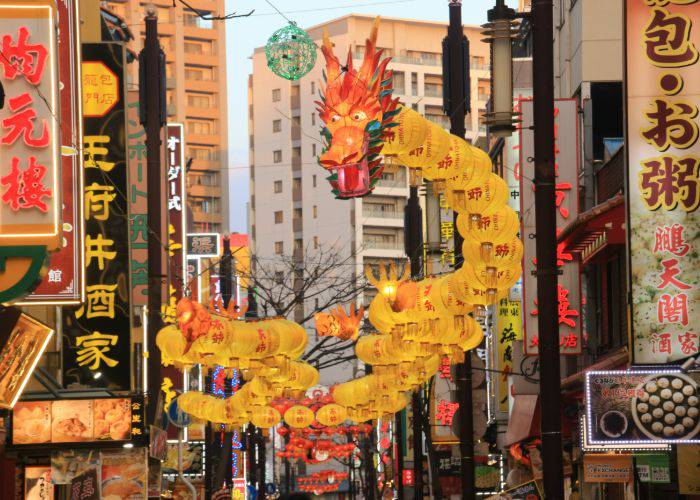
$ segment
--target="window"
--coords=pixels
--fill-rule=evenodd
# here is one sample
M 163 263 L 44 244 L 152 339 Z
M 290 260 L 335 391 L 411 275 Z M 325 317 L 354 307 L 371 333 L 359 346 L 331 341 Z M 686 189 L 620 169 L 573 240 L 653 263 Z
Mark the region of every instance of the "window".
M 281 163 L 282 161 L 282 151 L 280 150 L 277 150 L 273 151 L 273 162 L 276 163 Z
M 293 180 L 293 190 L 298 191 L 300 191 L 302 188 L 301 178 L 296 178 L 294 179 Z
M 417 96 L 418 94 L 418 76 L 416 73 L 412 73 L 411 76 L 411 88 L 412 94 L 410 95 Z
M 209 40 L 193 40 L 189 39 L 184 42 L 184 52 L 188 54 L 201 55 L 214 55 L 213 43 Z
M 312 214 L 314 219 L 317 218 L 317 207 L 315 204 L 312 208 Z
M 281 180 L 276 180 L 278 181 L 274 181 L 274 193 L 281 193 L 283 188 L 283 185 Z
M 312 144 L 312 156 L 315 158 L 317 154 L 317 149 L 316 144 Z
M 214 97 L 212 94 L 200 93 L 187 93 L 187 105 L 193 107 L 209 109 L 214 107 L 213 103 L 214 101 Z
M 311 83 L 311 93 L 313 96 L 316 92 L 315 83 L 313 80 Z
M 302 209 L 300 208 L 295 208 L 293 212 L 293 217 L 298 220 L 302 218 Z
M 200 15 L 194 13 L 188 12 L 184 13 L 183 19 L 184 25 L 190 27 L 194 27 L 202 29 L 213 29 L 213 21 L 210 19 L 205 19 L 201 16 L 211 16 L 211 12 L 199 10 Z
M 277 102 L 281 101 L 281 89 L 273 89 L 272 92 L 272 100 L 273 102 Z
M 207 135 L 211 135 L 216 133 L 216 128 L 214 120 L 189 120 L 187 123 L 187 129 L 188 133 L 192 134 Z
M 315 126 L 316 124 L 316 114 L 315 112 L 311 114 L 311 122 L 312 126 Z
M 282 255 L 283 253 L 283 242 L 279 241 L 274 243 L 274 250 L 276 255 Z
M 189 147 L 189 152 L 188 156 L 193 158 L 195 160 L 211 161 L 217 159 L 215 151 L 211 148 L 202 147 L 201 145 L 197 147 Z
M 319 245 L 318 241 L 318 237 L 316 236 L 314 236 L 313 239 L 313 247 L 314 249 L 318 249 Z
M 274 220 L 275 224 L 279 224 L 283 222 L 283 211 L 275 211 L 274 214 Z
M 274 282 L 279 285 L 283 284 L 284 282 L 284 273 L 281 271 L 276 271 L 274 274 Z
M 317 186 L 317 176 L 314 174 L 312 177 L 312 186 L 315 187 Z
M 303 247 L 303 240 L 301 239 L 295 239 L 294 242 L 294 248 L 295 252 L 299 252 L 302 251 Z
M 273 120 L 273 124 L 272 122 L 273 128 L 273 133 L 281 132 L 282 126 L 282 124 L 281 119 L 280 119 Z
M 393 86 L 395 90 L 398 94 L 405 94 L 405 72 L 398 72 L 394 71 L 393 74 Z
M 203 81 L 215 81 L 215 77 L 214 68 L 205 66 L 185 66 L 185 76 L 186 80 Z

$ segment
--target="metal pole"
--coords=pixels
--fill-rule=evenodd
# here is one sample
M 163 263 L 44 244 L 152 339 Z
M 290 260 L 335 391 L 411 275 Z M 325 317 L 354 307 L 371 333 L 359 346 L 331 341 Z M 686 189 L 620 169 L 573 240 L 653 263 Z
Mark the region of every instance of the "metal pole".
M 422 269 L 422 251 L 423 243 L 422 220 L 422 211 L 419 203 L 417 186 L 411 186 L 409 199 L 405 208 L 405 250 L 410 262 L 410 274 L 412 279 L 420 276 Z M 414 477 L 414 499 L 423 499 L 423 461 L 422 438 L 422 400 L 420 392 L 414 392 L 412 396 L 413 431 Z
M 397 444 L 397 453 L 396 462 L 397 466 L 396 477 L 397 484 L 396 485 L 398 500 L 404 500 L 403 476 L 404 464 L 404 456 L 403 454 L 404 444 L 406 437 L 404 427 L 404 423 L 405 409 L 395 414 L 395 437 Z
M 466 114 L 470 107 L 469 43 L 463 32 L 461 9 L 461 1 L 452 0 L 449 6 L 449 23 L 447 39 L 444 45 L 448 48 L 447 74 L 442 77 L 448 79 L 449 85 L 448 106 L 444 106 L 450 115 L 450 133 L 464 139 L 466 133 L 465 124 Z M 459 409 L 459 416 L 462 499 L 475 500 L 475 473 L 474 464 L 472 374 L 471 358 L 470 353 L 466 353 L 464 362 L 456 366 L 456 380 Z M 455 270 L 460 268 L 463 262 L 462 251 L 462 236 L 455 230 L 454 237 Z M 455 227 L 457 214 L 455 212 Z
M 539 348 L 541 374 L 540 383 L 541 425 L 544 494 L 547 499 L 563 499 L 563 476 L 561 422 L 561 385 L 558 321 L 557 279 L 555 183 L 553 59 L 553 0 L 534 0 L 532 5 L 533 25 L 533 62 L 535 189 L 537 281 Z
M 149 422 L 154 422 L 157 408 L 157 396 L 161 383 L 161 354 L 156 345 L 156 336 L 163 325 L 161 314 L 162 296 L 162 289 L 164 285 L 162 236 L 163 186 L 163 167 L 161 163 L 161 132 L 162 124 L 160 111 L 161 107 L 160 70 L 160 49 L 158 41 L 158 31 L 157 16 L 155 12 L 148 12 L 145 21 L 145 40 L 143 52 L 144 60 L 139 61 L 146 64 L 144 69 L 145 81 L 139 83 L 146 86 L 147 103 L 141 103 L 146 105 L 146 121 L 145 125 L 147 161 L 147 189 L 148 226 L 149 230 L 147 246 L 148 266 L 148 343 L 150 347 L 148 355 L 148 394 L 147 417 Z

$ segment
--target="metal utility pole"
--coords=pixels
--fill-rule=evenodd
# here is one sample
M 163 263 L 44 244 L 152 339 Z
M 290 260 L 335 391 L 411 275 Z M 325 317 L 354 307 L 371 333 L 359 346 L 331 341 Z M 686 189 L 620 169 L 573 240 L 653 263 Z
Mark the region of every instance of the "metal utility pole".
M 410 278 L 416 278 L 420 276 L 422 268 L 423 233 L 422 228 L 422 210 L 419 204 L 418 191 L 418 186 L 411 186 L 409 199 L 405 208 L 405 250 L 410 262 Z M 423 499 L 423 461 L 422 438 L 422 397 L 418 390 L 412 394 L 413 436 L 414 472 L 414 499 Z
M 148 422 L 154 423 L 157 407 L 157 397 L 161 384 L 161 356 L 156 344 L 156 335 L 163 326 L 161 314 L 162 292 L 166 278 L 163 267 L 163 241 L 168 241 L 163 239 L 164 185 L 163 181 L 164 167 L 161 163 L 161 130 L 165 122 L 163 94 L 164 90 L 163 77 L 164 58 L 158 42 L 158 23 L 156 11 L 152 8 L 147 10 L 145 21 L 145 40 L 144 47 L 139 56 L 140 86 L 140 120 L 146 131 L 147 177 L 148 240 L 147 244 L 148 266 L 148 329 L 146 333 L 148 340 L 148 395 L 147 416 Z
M 406 410 L 404 409 L 395 414 L 395 438 L 397 443 L 396 472 L 396 487 L 398 500 L 404 500 L 403 476 L 404 464 L 404 453 L 403 453 L 406 436 L 404 425 L 404 418 Z
M 561 392 L 557 285 L 558 277 L 557 256 L 555 187 L 553 56 L 553 0 L 534 0 L 532 4 L 533 30 L 534 143 L 535 169 L 536 247 L 537 269 L 538 326 L 539 336 L 541 427 L 544 493 L 546 498 L 557 499 L 563 498 L 563 477 L 561 419 Z
M 464 139 L 466 133 L 465 124 L 465 117 L 470 108 L 470 87 L 469 42 L 463 31 L 461 11 L 461 0 L 451 0 L 449 7 L 449 23 L 447 36 L 443 41 L 443 81 L 448 83 L 444 88 L 444 110 L 450 118 L 450 133 Z M 456 365 L 456 381 L 459 406 L 460 453 L 461 459 L 461 479 L 462 499 L 475 500 L 475 472 L 474 463 L 472 377 L 471 354 L 467 351 L 464 362 Z M 455 270 L 460 268 L 463 262 L 462 251 L 462 238 L 458 231 L 454 231 Z M 455 228 L 457 214 L 455 213 Z

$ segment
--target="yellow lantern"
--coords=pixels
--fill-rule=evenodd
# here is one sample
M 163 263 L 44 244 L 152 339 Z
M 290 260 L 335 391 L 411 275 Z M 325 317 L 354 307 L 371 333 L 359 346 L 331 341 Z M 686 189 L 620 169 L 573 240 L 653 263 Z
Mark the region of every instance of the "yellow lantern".
M 331 427 L 337 426 L 344 422 L 347 417 L 347 410 L 343 406 L 336 404 L 327 404 L 319 409 L 316 413 L 316 419 L 320 424 Z
M 404 107 L 400 107 L 400 112 L 394 119 L 398 125 L 390 128 L 385 132 L 382 154 L 386 156 L 395 156 L 407 153 L 418 147 L 425 142 L 428 132 L 428 125 L 427 120 L 418 113 L 410 108 Z
M 409 152 L 401 154 L 397 156 L 397 162 L 410 168 L 422 168 L 426 174 L 425 168 L 431 166 L 436 166 L 438 162 L 444 158 L 448 152 L 450 147 L 450 134 L 439 126 L 431 122 L 428 122 L 428 128 L 426 137 L 423 143 Z
M 465 260 L 470 262 L 477 266 L 483 266 L 496 269 L 510 268 L 516 266 L 520 266 L 523 255 L 523 245 L 519 238 L 514 236 L 508 241 L 499 242 L 495 244 L 491 257 L 487 259 L 483 259 L 482 245 L 472 240 L 465 240 L 463 244 L 463 253 Z
M 457 218 L 457 229 L 462 236 L 467 240 L 474 241 L 481 244 L 481 257 L 485 262 L 493 256 L 493 247 L 498 243 L 509 241 L 512 238 L 517 236 L 520 228 L 520 222 L 517 214 L 511 207 L 505 206 L 488 215 L 483 215 L 474 225 L 467 214 L 460 214 Z
M 462 214 L 466 214 L 469 218 L 468 220 L 474 225 L 484 216 L 494 213 L 506 205 L 508 194 L 508 186 L 502 178 L 495 174 L 490 174 L 485 180 L 477 182 L 471 182 L 464 184 L 448 183 L 446 190 L 446 196 L 448 203 L 452 209 Z
M 281 420 L 281 416 L 278 410 L 268 406 L 255 408 L 252 412 L 251 419 L 251 423 L 257 427 L 264 428 L 268 428 L 276 426 Z
M 284 414 L 284 420 L 291 428 L 306 428 L 313 424 L 314 420 L 314 413 L 307 407 L 299 405 L 295 405 L 288 409 Z

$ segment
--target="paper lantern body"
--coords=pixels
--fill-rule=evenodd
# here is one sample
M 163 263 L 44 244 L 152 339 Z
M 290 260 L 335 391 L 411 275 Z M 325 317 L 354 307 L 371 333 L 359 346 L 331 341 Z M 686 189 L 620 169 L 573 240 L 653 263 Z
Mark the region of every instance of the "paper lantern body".
M 308 428 L 314 421 L 314 413 L 307 407 L 299 405 L 294 405 L 285 412 L 284 417 L 285 422 L 292 428 Z

